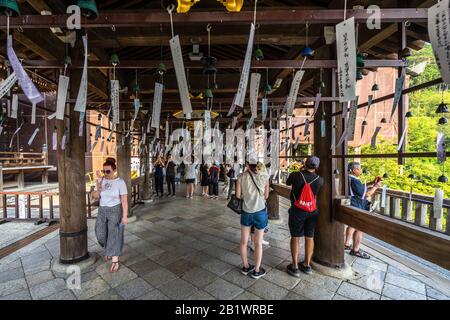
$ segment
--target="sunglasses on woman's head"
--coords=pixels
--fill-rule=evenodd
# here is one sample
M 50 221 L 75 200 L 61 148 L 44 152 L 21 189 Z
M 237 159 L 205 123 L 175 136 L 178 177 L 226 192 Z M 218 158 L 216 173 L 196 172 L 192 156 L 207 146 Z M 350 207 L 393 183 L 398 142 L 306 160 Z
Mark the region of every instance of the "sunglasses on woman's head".
M 110 174 L 112 171 L 108 169 L 109 170 L 102 170 L 102 173 L 106 174 Z

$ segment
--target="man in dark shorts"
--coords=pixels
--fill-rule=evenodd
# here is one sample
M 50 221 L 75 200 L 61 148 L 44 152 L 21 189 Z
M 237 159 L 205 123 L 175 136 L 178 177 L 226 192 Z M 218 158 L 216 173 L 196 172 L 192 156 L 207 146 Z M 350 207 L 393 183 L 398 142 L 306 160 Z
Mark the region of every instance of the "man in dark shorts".
M 291 206 L 289 210 L 289 227 L 291 235 L 291 247 L 292 263 L 287 267 L 287 271 L 291 276 L 300 277 L 300 270 L 307 274 L 312 274 L 312 269 L 310 265 L 313 253 L 314 245 L 314 237 L 315 227 L 319 213 L 317 209 L 311 212 L 303 211 L 294 204 L 300 197 L 305 186 L 305 181 L 310 184 L 311 189 L 315 200 L 319 191 L 323 184 L 323 178 L 319 176 L 314 172 L 319 168 L 320 161 L 319 157 L 311 156 L 306 161 L 304 168 L 299 172 L 292 172 L 289 176 L 285 184 L 292 186 L 290 197 L 291 201 Z M 305 237 L 305 261 L 299 264 L 298 260 L 300 245 L 300 237 Z

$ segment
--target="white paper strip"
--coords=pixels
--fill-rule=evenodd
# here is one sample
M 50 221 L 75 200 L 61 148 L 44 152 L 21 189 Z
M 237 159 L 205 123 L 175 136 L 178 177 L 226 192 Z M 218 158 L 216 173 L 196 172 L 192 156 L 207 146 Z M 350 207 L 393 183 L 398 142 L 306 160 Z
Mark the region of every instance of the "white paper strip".
M 79 128 L 79 137 L 82 137 L 83 135 L 84 125 L 84 121 L 80 121 Z
M 103 153 L 104 149 L 105 141 L 102 139 L 100 147 L 100 153 Z
M 162 101 L 163 88 L 163 84 L 159 83 L 155 83 L 154 93 L 153 104 L 152 118 L 151 127 L 155 128 L 159 128 L 160 122 L 161 107 Z
M 7 53 L 9 62 L 16 75 L 17 79 L 22 90 L 29 100 L 31 102 L 38 103 L 44 101 L 43 97 L 29 77 L 19 60 L 13 48 L 13 40 L 11 35 L 8 35 L 7 44 Z
M 165 126 L 165 146 L 168 146 L 169 142 L 169 123 L 170 122 L 166 121 Z
M 81 38 L 83 38 L 84 50 L 84 54 L 85 60 L 84 58 L 83 72 L 77 97 L 77 98 L 74 110 L 78 112 L 85 112 L 86 108 L 87 100 L 88 78 L 88 68 L 87 70 L 88 62 L 88 42 L 87 35 L 86 35 Z
M 30 147 L 33 142 L 36 136 L 40 129 L 38 128 L 36 128 L 28 141 L 28 144 Z
M 254 123 L 254 119 L 255 119 L 252 115 L 248 121 L 247 126 L 247 128 L 253 127 L 252 126 Z
M 401 97 L 402 92 L 404 83 L 404 77 L 401 77 L 396 79 L 395 87 L 394 100 L 392 109 L 390 117 L 390 122 L 392 122 L 393 117 L 397 108 L 399 101 Z
M 316 98 L 315 96 L 314 108 L 313 117 L 316 114 L 320 104 L 322 94 L 321 93 L 317 93 Z
M 321 136 L 322 138 L 326 137 L 326 122 L 323 118 L 321 121 Z
M 0 123 L 0 136 L 2 134 L 3 130 L 3 125 L 4 124 Z
M 433 6 L 428 9 L 428 31 L 430 40 L 438 67 L 439 67 L 442 78 L 445 83 L 450 84 L 450 32 L 449 34 L 450 25 L 449 0 L 440 0 Z
M 356 121 L 357 113 L 358 97 L 355 97 L 357 98 L 353 101 L 351 103 L 350 109 L 348 123 L 347 121 L 348 131 L 348 141 L 352 141 L 354 140 L 355 132 Z
M 407 126 L 405 126 L 405 127 L 399 142 L 398 144 L 397 151 L 400 151 L 402 148 L 403 144 L 404 144 L 407 132 Z
M 295 105 L 297 98 L 298 93 L 300 84 L 305 71 L 301 70 L 300 70 L 296 72 L 290 88 L 290 92 L 286 102 L 286 112 L 287 116 L 292 116 L 292 115 Z
M 61 143 L 61 150 L 65 150 L 66 144 L 66 138 L 67 140 L 66 135 L 67 133 L 65 132 L 62 138 Z
M 237 117 L 235 117 L 237 116 L 233 117 L 232 124 L 232 129 L 235 129 L 237 122 Z
M 52 136 L 52 150 L 55 151 L 57 150 L 57 132 L 58 131 L 54 130 Z
M 23 121 L 20 126 L 15 130 L 10 141 L 9 148 L 12 148 L 12 145 L 14 138 L 18 133 L 21 129 L 24 123 Z
M 16 94 L 14 94 L 12 99 L 11 112 L 10 117 L 14 119 L 17 119 L 18 111 L 18 95 Z
M 443 162 L 446 161 L 446 152 L 445 135 L 443 132 L 439 132 L 437 138 L 437 142 L 436 146 L 437 152 L 437 158 L 439 162 Z
M 14 71 L 9 77 L 0 84 L 0 100 L 7 92 L 11 91 L 10 90 L 14 85 L 17 80 L 16 74 Z
M 356 53 L 355 30 L 355 24 L 354 17 L 352 17 L 336 25 L 337 62 L 338 66 L 338 78 L 339 100 L 340 102 L 344 102 L 354 100 L 356 97 Z
M 135 110 L 133 120 L 136 120 L 137 117 L 139 112 L 140 104 L 140 100 L 136 98 L 134 100 L 134 112 Z
M 304 131 L 304 136 L 308 136 L 309 134 L 310 120 L 308 119 L 305 120 Z M 295 132 L 295 129 L 293 129 L 293 132 Z M 293 126 L 294 128 L 294 125 Z
M 257 118 L 258 100 L 258 96 L 261 77 L 261 74 L 257 73 L 252 73 L 251 75 L 250 88 L 250 102 L 251 114 L 253 118 Z
M 381 127 L 376 127 L 376 128 L 373 135 L 371 139 L 371 146 L 374 150 L 376 148 L 377 144 L 377 136 L 381 129 Z
M 66 103 L 68 90 L 69 82 L 69 77 L 62 75 L 59 76 L 58 87 L 57 100 L 56 115 L 56 119 L 63 120 L 64 118 Z
M 346 128 L 345 127 L 344 131 L 341 136 L 336 146 L 333 146 L 332 144 L 332 149 L 334 149 L 334 147 L 338 147 L 343 143 L 346 138 L 348 134 L 348 129 Z
M 268 100 L 267 98 L 263 98 L 262 101 L 262 121 L 264 122 L 266 120 L 268 108 Z
M 192 113 L 192 109 L 186 77 L 182 53 L 179 37 L 180 36 L 176 35 L 169 41 L 172 55 L 173 62 L 175 70 L 178 86 L 184 115 L 189 115 Z
M 238 106 L 243 107 L 244 105 L 246 92 L 247 90 L 248 79 L 250 71 L 251 62 L 253 50 L 253 46 L 255 30 L 255 26 L 252 22 L 250 32 L 244 63 L 241 74 L 240 82 L 236 96 L 235 103 Z
M 111 105 L 113 116 L 112 114 L 113 120 L 112 119 L 113 127 L 114 129 L 120 122 L 120 116 L 119 118 L 120 110 L 120 85 L 119 80 L 112 80 L 110 81 L 111 91 Z
M 368 102 L 367 113 L 365 114 L 368 114 L 372 105 L 373 99 L 373 95 L 369 95 L 368 98 Z
M 29 123 L 34 124 L 36 123 L 36 105 L 33 101 L 32 105 L 31 120 L 31 122 Z
M 94 150 L 98 142 L 99 141 L 94 141 L 94 142 L 91 147 L 90 152 L 92 153 Z

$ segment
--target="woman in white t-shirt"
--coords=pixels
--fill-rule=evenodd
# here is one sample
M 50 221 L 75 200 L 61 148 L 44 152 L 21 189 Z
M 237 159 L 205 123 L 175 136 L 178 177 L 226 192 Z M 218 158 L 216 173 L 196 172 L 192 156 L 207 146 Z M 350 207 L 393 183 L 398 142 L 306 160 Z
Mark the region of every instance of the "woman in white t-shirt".
M 189 164 L 185 164 L 185 171 L 186 191 L 186 198 L 188 198 L 192 199 L 195 191 L 195 184 L 197 176 L 197 164 L 193 163 Z
M 119 256 L 121 255 L 124 241 L 124 227 L 127 223 L 128 205 L 127 187 L 123 179 L 116 177 L 116 166 L 115 159 L 108 157 L 103 166 L 103 177 L 97 180 L 96 191 L 94 191 L 94 197 L 100 200 L 100 203 L 95 226 L 95 234 L 100 245 L 105 248 L 105 261 L 111 259 L 112 261 L 110 272 L 115 272 L 119 270 Z
M 261 266 L 263 250 L 262 249 L 262 243 L 264 231 L 268 224 L 268 215 L 266 201 L 269 195 L 269 176 L 263 163 L 259 162 L 256 164 L 248 164 L 245 172 L 239 175 L 236 186 L 236 197 L 242 200 L 241 227 L 241 235 L 240 250 L 243 266 L 241 273 L 245 275 L 250 275 L 253 279 L 258 279 L 265 275 L 266 271 Z M 254 244 L 255 248 L 255 265 L 251 265 L 248 260 L 247 253 L 247 247 L 252 226 L 255 228 Z

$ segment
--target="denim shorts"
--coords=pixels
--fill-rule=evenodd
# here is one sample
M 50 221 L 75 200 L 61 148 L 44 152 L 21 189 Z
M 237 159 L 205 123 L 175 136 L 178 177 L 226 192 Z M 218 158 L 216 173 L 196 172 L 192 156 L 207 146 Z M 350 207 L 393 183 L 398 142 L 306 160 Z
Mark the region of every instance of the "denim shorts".
M 248 227 L 252 227 L 253 226 L 258 230 L 262 230 L 266 228 L 268 224 L 268 214 L 266 209 L 253 213 L 247 213 L 244 211 L 242 211 L 241 218 L 240 222 L 242 226 Z

